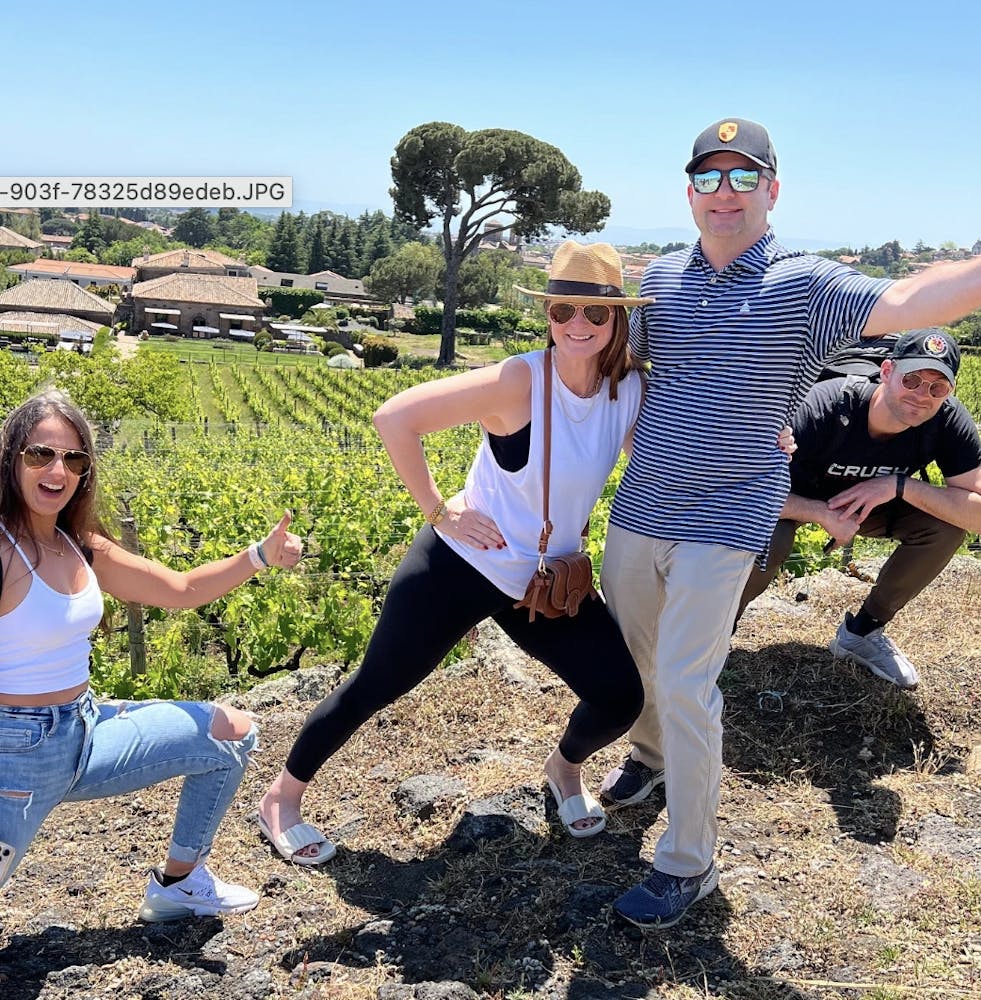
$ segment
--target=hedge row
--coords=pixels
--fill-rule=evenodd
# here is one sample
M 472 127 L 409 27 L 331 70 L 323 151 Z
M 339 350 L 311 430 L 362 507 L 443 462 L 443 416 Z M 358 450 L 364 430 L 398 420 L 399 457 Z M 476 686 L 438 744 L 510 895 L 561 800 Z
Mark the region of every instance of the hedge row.
M 496 310 L 480 309 L 458 309 L 456 315 L 456 326 L 482 333 L 504 335 L 519 331 L 545 334 L 546 326 L 544 319 L 526 315 L 519 310 L 506 308 Z M 416 306 L 414 320 L 406 321 L 405 328 L 407 332 L 418 334 L 437 334 L 441 332 L 443 313 L 442 308 L 421 306 Z

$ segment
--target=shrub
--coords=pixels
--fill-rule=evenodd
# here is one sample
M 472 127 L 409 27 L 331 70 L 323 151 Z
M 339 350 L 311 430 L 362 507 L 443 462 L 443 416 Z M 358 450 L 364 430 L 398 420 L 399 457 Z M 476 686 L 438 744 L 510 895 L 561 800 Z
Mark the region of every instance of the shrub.
M 547 322 L 543 319 L 529 316 L 525 316 L 520 319 L 515 328 L 517 332 L 525 332 L 534 334 L 540 337 L 545 337 L 547 333 Z
M 398 347 L 388 339 L 380 336 L 364 337 L 363 344 L 364 351 L 363 356 L 364 364 L 366 368 L 376 367 L 396 361 L 398 357 Z
M 346 349 L 339 343 L 335 341 L 327 340 L 323 344 L 322 353 L 328 357 L 332 357 L 340 353 L 346 353 Z
M 259 291 L 261 296 L 268 304 L 268 308 L 275 313 L 283 315 L 283 320 L 298 319 L 313 305 L 321 303 L 325 300 L 322 292 L 310 289 L 284 288 L 264 288 Z
M 262 330 L 255 334 L 253 345 L 257 351 L 270 350 L 273 337 L 268 330 Z
M 440 333 L 441 329 L 443 310 L 435 307 L 417 306 L 415 310 L 415 320 L 411 332 L 422 335 Z

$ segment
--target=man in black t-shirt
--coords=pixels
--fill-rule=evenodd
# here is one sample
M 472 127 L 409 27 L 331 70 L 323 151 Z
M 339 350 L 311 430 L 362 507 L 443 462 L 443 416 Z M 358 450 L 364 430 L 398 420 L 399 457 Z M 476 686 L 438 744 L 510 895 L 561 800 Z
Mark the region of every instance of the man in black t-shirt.
M 891 537 L 900 543 L 880 570 L 876 583 L 856 616 L 848 612 L 829 648 L 835 655 L 854 659 L 879 676 L 905 689 L 917 686 L 917 669 L 882 631 L 895 614 L 936 578 L 962 543 L 966 531 L 981 532 L 981 438 L 966 408 L 951 395 L 960 359 L 958 343 L 939 327 L 906 332 L 897 342 L 890 357 L 882 362 L 880 383 L 840 378 L 817 383 L 808 393 L 792 422 L 798 449 L 791 465 L 791 490 L 772 538 L 766 572 L 754 568 L 742 596 L 739 612 L 766 588 L 792 549 L 796 529 L 801 523 L 816 522 L 841 546 L 857 534 L 869 537 Z M 945 479 L 942 488 L 910 477 L 911 473 L 935 461 Z

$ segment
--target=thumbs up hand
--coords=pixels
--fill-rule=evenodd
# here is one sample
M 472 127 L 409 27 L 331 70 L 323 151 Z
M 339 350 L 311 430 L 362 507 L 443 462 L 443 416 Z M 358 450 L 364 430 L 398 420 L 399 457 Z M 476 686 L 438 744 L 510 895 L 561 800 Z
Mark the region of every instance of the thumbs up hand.
M 302 555 L 302 542 L 300 537 L 288 531 L 292 518 L 291 512 L 287 510 L 279 521 L 260 544 L 267 565 L 288 568 L 295 566 Z

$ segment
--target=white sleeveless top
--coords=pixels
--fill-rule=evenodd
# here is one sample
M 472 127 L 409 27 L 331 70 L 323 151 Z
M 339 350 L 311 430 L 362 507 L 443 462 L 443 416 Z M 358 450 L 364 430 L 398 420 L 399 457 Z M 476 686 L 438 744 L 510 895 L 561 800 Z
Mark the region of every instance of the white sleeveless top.
M 102 618 L 103 600 L 96 576 L 80 551 L 65 533 L 61 532 L 63 539 L 84 565 L 87 579 L 84 589 L 74 594 L 65 594 L 54 590 L 37 575 L 26 556 L 4 525 L 0 524 L 1 529 L 32 574 L 29 590 L 19 605 L 0 618 L 0 692 L 15 695 L 39 694 L 68 689 L 87 681 L 89 674 L 90 634 Z
M 637 419 L 641 397 L 641 375 L 633 370 L 618 384 L 618 400 L 610 401 L 607 378 L 593 397 L 582 399 L 566 387 L 553 368 L 550 491 L 549 512 L 553 527 L 547 554 L 565 554 L 579 550 L 581 532 L 619 456 L 627 433 Z M 532 370 L 531 430 L 528 463 L 516 473 L 500 468 L 489 447 L 486 431 L 462 492 L 466 505 L 491 517 L 508 543 L 504 550 L 479 550 L 449 537 L 436 528 L 443 541 L 505 594 L 520 600 L 538 563 L 538 541 L 542 529 L 544 350 L 518 355 Z

